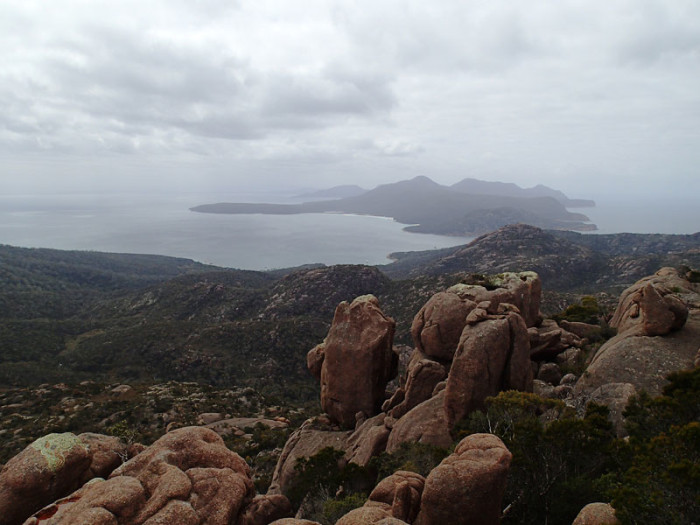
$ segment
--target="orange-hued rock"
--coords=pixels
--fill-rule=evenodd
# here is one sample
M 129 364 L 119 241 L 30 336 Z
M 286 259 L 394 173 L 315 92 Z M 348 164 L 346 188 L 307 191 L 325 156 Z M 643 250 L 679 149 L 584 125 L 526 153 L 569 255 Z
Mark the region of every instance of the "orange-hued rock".
M 325 356 L 325 344 L 321 343 L 315 347 L 307 353 L 307 367 L 313 376 L 317 379 L 321 380 L 321 372 L 323 363 Z
M 392 350 L 395 322 L 381 311 L 377 300 L 372 294 L 356 298 L 352 303 L 343 302 L 338 305 L 330 330 L 324 344 L 325 349 L 321 372 L 321 407 L 334 420 L 346 428 L 354 428 L 356 421 L 356 413 L 361 412 L 368 417 L 377 414 L 385 397 L 386 383 L 396 375 L 397 357 Z
M 389 414 L 393 417 L 398 419 L 419 404 L 430 398 L 435 387 L 438 383 L 446 378 L 447 374 L 444 366 L 438 362 L 429 358 L 419 350 L 416 349 L 408 366 L 406 382 L 400 393 L 394 397 L 400 401 L 390 410 Z
M 501 390 L 511 390 L 532 391 L 533 375 L 529 357 L 529 338 L 526 326 L 521 316 L 510 311 L 505 315 L 493 316 L 465 327 L 448 376 L 445 397 L 445 413 L 450 427 L 473 411 L 483 408 L 487 397 L 496 395 Z
M 108 480 L 89 483 L 70 496 L 41 511 L 27 521 L 27 525 L 64 525 L 80 523 L 128 524 L 193 524 L 226 525 L 235 521 L 253 498 L 254 491 L 249 468 L 240 456 L 226 448 L 221 438 L 214 431 L 201 427 L 187 427 L 168 433 L 138 455 L 114 471 Z
M 351 431 L 337 431 L 321 430 L 313 428 L 314 420 L 307 420 L 300 428 L 293 432 L 287 441 L 278 460 L 273 473 L 271 484 L 268 490 L 268 494 L 286 494 L 299 473 L 295 468 L 299 459 L 311 457 L 325 448 L 329 447 L 339 450 L 347 450 L 347 438 L 351 435 Z
M 498 437 L 490 434 L 474 434 L 463 439 L 457 446 L 455 451 L 430 472 L 426 479 L 421 501 L 420 511 L 415 521 L 415 525 L 438 525 L 442 524 L 459 525 L 495 525 L 500 522 L 501 506 L 512 455 Z
M 476 307 L 476 303 L 468 298 L 449 291 L 440 292 L 432 296 L 420 310 L 414 318 L 411 328 L 411 333 L 416 348 L 427 356 L 447 361 L 451 360 L 456 348 L 462 331 L 465 325 L 467 315 Z
M 445 392 L 443 390 L 424 402 L 416 406 L 397 421 L 393 423 L 391 432 L 388 439 L 386 451 L 390 453 L 395 452 L 403 442 L 417 442 L 442 447 L 449 447 L 452 443 L 444 407 Z
M 587 505 L 579 512 L 572 525 L 619 525 L 620 521 L 616 518 L 614 509 L 608 503 L 592 503 Z
M 413 522 L 419 511 L 421 498 L 425 483 L 425 478 L 417 473 L 406 471 L 398 471 L 380 481 L 370 494 L 369 501 L 381 503 L 390 506 L 392 517 L 411 523 Z
M 109 475 L 122 461 L 122 457 L 126 457 L 126 446 L 114 437 L 88 433 L 77 436 L 71 433 L 50 434 L 35 441 L 7 463 L 0 473 L 0 524 L 20 523 L 36 511 L 58 499 L 68 495 L 90 479 Z
M 458 284 L 444 291 L 433 295 L 417 314 L 412 323 L 411 332 L 416 348 L 431 358 L 449 362 L 453 357 L 468 316 L 472 315 L 475 322 L 480 316 L 497 313 L 500 303 L 513 304 L 521 314 L 528 327 L 535 326 L 540 320 L 539 308 L 541 300 L 541 281 L 535 272 L 512 273 L 507 273 L 475 279 L 475 284 Z
M 239 518 L 237 525 L 266 525 L 275 520 L 293 515 L 292 505 L 286 497 L 280 494 L 269 494 L 265 495 L 257 495 L 245 509 L 243 513 Z
M 616 310 L 610 322 L 610 326 L 617 328 L 618 334 L 652 336 L 660 336 L 683 327 L 688 317 L 688 309 L 686 305 L 675 293 L 691 291 L 691 285 L 685 277 L 672 268 L 663 268 L 651 276 L 643 278 L 622 293 Z
M 371 458 L 378 455 L 385 450 L 390 431 L 384 424 L 387 414 L 381 413 L 364 421 L 348 438 L 346 444 L 346 459 L 361 466 L 367 466 Z

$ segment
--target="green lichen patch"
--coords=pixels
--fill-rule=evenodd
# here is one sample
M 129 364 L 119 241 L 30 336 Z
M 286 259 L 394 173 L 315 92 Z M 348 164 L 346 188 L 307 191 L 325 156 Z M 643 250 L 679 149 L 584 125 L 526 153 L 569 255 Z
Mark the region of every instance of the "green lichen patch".
M 68 452 L 76 447 L 80 447 L 86 450 L 85 445 L 72 433 L 51 433 L 33 442 L 30 446 L 42 454 L 46 461 L 49 469 L 54 473 L 65 464 L 65 459 Z

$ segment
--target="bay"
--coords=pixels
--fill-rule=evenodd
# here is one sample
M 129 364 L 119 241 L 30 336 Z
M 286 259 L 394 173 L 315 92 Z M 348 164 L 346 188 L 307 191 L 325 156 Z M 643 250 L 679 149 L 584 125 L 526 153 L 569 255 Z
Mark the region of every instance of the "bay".
M 340 214 L 260 215 L 222 215 L 190 212 L 190 207 L 209 202 L 289 202 L 289 196 L 281 194 L 225 194 L 192 193 L 157 195 L 131 194 L 102 194 L 8 195 L 0 196 L 0 243 L 17 246 L 124 253 L 143 253 L 181 257 L 225 267 L 255 270 L 282 268 L 312 263 L 337 264 L 384 264 L 391 261 L 386 257 L 392 252 L 434 249 L 465 244 L 473 238 L 411 233 L 403 231 L 404 226 L 388 218 Z

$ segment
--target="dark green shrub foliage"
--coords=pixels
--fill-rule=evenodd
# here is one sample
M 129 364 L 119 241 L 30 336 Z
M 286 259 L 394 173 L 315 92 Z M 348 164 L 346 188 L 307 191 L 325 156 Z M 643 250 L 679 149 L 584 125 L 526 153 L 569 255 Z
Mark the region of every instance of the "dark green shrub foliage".
M 593 501 L 605 501 L 601 478 L 616 465 L 616 443 L 608 418 L 606 409 L 592 404 L 583 419 L 578 418 L 559 401 L 541 398 L 533 394 L 509 391 L 488 399 L 486 413 L 476 412 L 460 425 L 462 435 L 479 432 L 493 433 L 501 438 L 513 455 L 504 502 L 506 509 L 503 523 L 526 524 L 559 523 L 571 523 L 583 506 Z
M 557 321 L 566 320 L 572 322 L 583 322 L 593 324 L 599 324 L 602 312 L 595 297 L 591 296 L 585 296 L 581 299 L 580 304 L 575 304 L 568 306 L 564 311 L 552 317 Z
M 633 455 L 620 483 L 612 490 L 614 507 L 618 517 L 623 523 L 636 524 L 648 523 L 671 524 L 697 523 L 700 519 L 700 367 L 693 370 L 679 372 L 669 376 L 670 383 L 664 390 L 663 395 L 653 399 L 644 393 L 632 399 L 625 413 L 630 438 L 629 442 Z

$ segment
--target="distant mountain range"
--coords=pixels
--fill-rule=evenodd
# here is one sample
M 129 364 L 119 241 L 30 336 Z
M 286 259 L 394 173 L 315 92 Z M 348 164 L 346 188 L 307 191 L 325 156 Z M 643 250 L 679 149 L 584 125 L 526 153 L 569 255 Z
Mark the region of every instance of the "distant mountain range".
M 341 185 L 339 186 L 335 186 L 331 188 L 297 195 L 295 198 L 303 201 L 310 200 L 333 199 L 337 199 L 358 196 L 370 191 L 357 185 Z
M 393 217 L 397 222 L 409 225 L 406 229 L 415 232 L 462 236 L 476 235 L 495 230 L 505 225 L 522 222 L 547 229 L 589 231 L 598 229 L 584 214 L 568 212 L 566 206 L 594 205 L 593 201 L 570 200 L 563 193 L 543 186 L 527 189 L 523 189 L 514 184 L 496 183 L 466 179 L 450 187 L 441 185 L 424 176 L 419 176 L 412 179 L 379 186 L 374 189 L 358 194 L 334 199 L 292 204 L 226 203 L 206 204 L 190 208 L 194 212 L 232 214 L 275 214 L 279 215 L 307 213 L 347 213 Z M 361 190 L 361 187 L 335 187 L 325 192 L 326 197 Z

